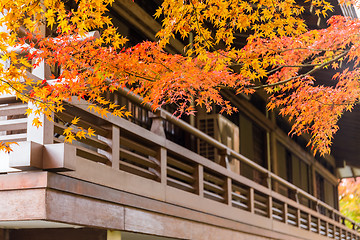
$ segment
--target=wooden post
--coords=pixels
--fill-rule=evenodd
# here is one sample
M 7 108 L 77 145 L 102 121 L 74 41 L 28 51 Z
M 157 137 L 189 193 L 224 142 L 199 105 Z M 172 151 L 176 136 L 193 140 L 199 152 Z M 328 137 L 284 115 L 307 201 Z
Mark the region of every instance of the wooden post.
M 288 207 L 287 203 L 284 203 L 283 208 L 283 220 L 286 225 L 288 222 Z
M 311 226 L 312 218 L 310 212 L 308 215 L 308 230 L 311 231 Z
M 270 190 L 272 190 L 272 181 L 270 172 L 269 171 L 267 178 L 267 185 Z
M 224 167 L 230 170 L 232 170 L 230 165 L 229 161 L 229 157 L 230 153 L 228 149 L 223 149 L 225 150 L 218 150 L 220 156 L 220 160 L 219 164 Z M 233 170 L 235 172 L 234 170 L 236 169 Z
M 46 79 L 50 79 L 51 74 L 51 70 L 48 64 L 47 65 L 43 59 L 38 65 L 37 67 L 33 68 L 32 72 L 31 73 L 37 77 L 43 80 Z M 34 63 L 36 60 L 33 61 L 33 62 Z
M 121 233 L 120 231 L 116 231 L 108 230 L 107 233 L 107 238 L 105 239 L 110 240 L 121 240 Z
M 157 156 L 156 158 L 159 164 L 158 169 L 156 170 L 160 171 L 157 173 L 160 179 L 160 182 L 165 185 L 167 184 L 167 152 L 165 148 L 161 147 L 160 147 L 158 151 Z M 165 115 L 161 111 L 158 113 L 149 112 L 149 116 L 152 120 L 152 123 L 150 131 L 164 138 L 166 138 L 166 136 L 163 122 L 165 118 Z
M 34 114 L 30 114 L 28 117 L 27 126 L 27 141 L 31 141 L 34 142 L 41 144 L 51 144 L 53 143 L 54 133 L 54 124 L 53 122 L 49 120 L 42 113 L 38 119 L 42 122 L 42 126 L 37 127 L 32 124 L 34 118 L 39 116 L 35 116 Z M 34 110 L 36 110 L 36 106 L 30 103 L 29 102 L 29 107 L 33 109 Z
M 347 240 L 348 232 L 346 229 L 343 229 L 344 235 L 344 239 Z
M 227 178 L 224 185 L 225 185 L 224 188 L 225 192 L 224 193 L 225 197 L 224 195 L 225 203 L 228 204 L 230 206 L 232 206 L 232 179 L 229 177 L 227 177 Z
M 268 196 L 267 209 L 268 212 L 267 213 L 269 219 L 272 219 L 272 204 L 273 206 L 272 200 L 272 196 Z
M 254 190 L 253 188 L 249 188 L 248 204 L 248 208 L 251 213 L 254 213 L 254 209 L 255 211 L 254 206 L 255 208 L 254 203 Z
M 97 152 L 107 157 L 109 160 L 112 168 L 118 170 L 120 169 L 120 129 L 118 126 L 114 125 L 113 125 L 102 126 L 105 128 L 109 131 L 109 134 L 106 136 L 97 135 L 98 139 L 104 142 L 108 145 L 109 149 L 105 150 L 101 149 L 97 149 Z
M 165 185 L 167 184 L 167 150 L 165 148 L 161 147 L 160 147 L 158 151 L 158 155 L 157 158 L 160 164 L 160 182 Z
M 194 185 L 195 191 L 200 197 L 203 197 L 204 195 L 204 179 L 203 170 L 203 166 L 199 164 L 195 169 L 194 177 L 195 181 Z
M 342 235 L 343 229 L 341 228 L 339 228 L 339 239 L 342 240 Z
M 112 139 L 111 154 L 112 168 L 118 170 L 119 170 L 120 156 L 120 128 L 114 125 L 112 125 Z
M 150 112 L 149 115 L 149 116 L 152 120 L 152 123 L 150 131 L 156 134 L 165 138 L 166 138 L 163 122 L 165 118 L 165 114 L 164 113 L 160 111 L 160 113 L 158 114 Z
M 325 225 L 325 236 L 328 237 L 329 233 L 329 224 L 326 220 Z
M 301 226 L 301 211 L 302 210 L 298 209 L 297 208 L 296 213 L 297 227 L 300 228 Z
M 331 211 L 330 214 L 330 218 L 334 220 L 335 220 L 335 216 L 334 211 Z
M 300 203 L 299 198 L 299 193 L 297 188 L 296 190 L 295 197 L 295 201 L 298 203 Z

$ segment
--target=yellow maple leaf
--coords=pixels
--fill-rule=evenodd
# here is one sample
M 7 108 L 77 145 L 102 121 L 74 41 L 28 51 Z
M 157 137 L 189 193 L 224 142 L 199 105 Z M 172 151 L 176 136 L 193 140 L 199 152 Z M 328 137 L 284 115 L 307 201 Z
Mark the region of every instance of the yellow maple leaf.
M 96 135 L 94 134 L 95 132 L 95 130 L 93 130 L 90 126 L 87 130 L 87 134 L 89 137 L 94 136 Z
M 81 117 L 74 117 L 74 118 L 71 122 L 71 124 L 75 125 L 79 122 L 80 118 Z

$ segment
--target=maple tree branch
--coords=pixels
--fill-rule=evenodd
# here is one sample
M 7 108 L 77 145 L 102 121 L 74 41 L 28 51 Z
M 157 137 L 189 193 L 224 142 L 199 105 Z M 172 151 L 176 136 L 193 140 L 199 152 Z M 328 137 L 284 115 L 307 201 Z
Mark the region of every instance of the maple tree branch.
M 321 64 L 305 73 L 300 75 L 291 77 L 285 80 L 274 83 L 257 86 L 252 87 L 248 87 L 248 89 L 252 89 L 256 90 L 266 88 L 275 86 L 283 84 L 295 79 L 304 77 L 313 73 L 336 61 L 343 57 L 344 56 L 350 51 L 348 50 L 345 51 L 334 58 Z
M 303 47 L 300 47 L 296 48 L 292 48 L 280 50 L 273 49 L 269 48 L 269 50 L 279 53 L 283 53 L 288 51 L 301 50 L 317 51 L 322 52 L 335 51 L 337 50 L 327 49 L 323 49 L 309 48 Z
M 41 100 L 30 96 L 29 94 L 22 92 L 18 89 L 12 84 L 9 82 L 5 80 L 0 78 L 0 81 L 7 85 L 13 90 L 27 99 L 32 101 L 37 102 L 41 104 L 43 104 L 48 107 L 49 106 L 53 106 L 54 104 L 55 103 L 49 102 L 45 102 Z M 49 110 L 50 110 L 55 113 L 50 107 Z
M 311 99 L 314 101 L 318 102 L 323 105 L 332 106 L 343 106 L 341 105 L 345 106 L 354 105 L 360 104 L 360 100 L 355 101 L 353 102 L 349 102 L 349 100 L 346 104 L 346 102 L 342 103 L 334 103 L 336 102 L 329 103 L 325 103 L 321 101 L 320 101 L 317 99 Z

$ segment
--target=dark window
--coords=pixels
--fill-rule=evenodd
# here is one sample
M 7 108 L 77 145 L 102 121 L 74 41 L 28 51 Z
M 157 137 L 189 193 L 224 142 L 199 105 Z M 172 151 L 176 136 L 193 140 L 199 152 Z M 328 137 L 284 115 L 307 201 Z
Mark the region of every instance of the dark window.
M 240 114 L 240 150 L 241 154 L 265 168 L 267 167 L 267 150 L 266 131 L 255 123 L 250 120 L 249 118 L 242 114 Z M 242 162 L 240 167 L 241 175 L 251 179 L 261 184 L 266 185 L 266 176 L 258 171 L 252 168 L 246 164 Z
M 308 164 L 307 164 L 299 158 L 288 149 L 280 143 L 277 143 L 277 158 L 275 163 L 276 169 L 279 176 L 294 184 L 296 186 L 307 192 L 311 193 L 311 177 L 310 168 Z M 278 191 L 283 194 L 292 197 L 296 197 L 291 195 L 295 194 L 284 187 L 283 188 L 279 187 Z

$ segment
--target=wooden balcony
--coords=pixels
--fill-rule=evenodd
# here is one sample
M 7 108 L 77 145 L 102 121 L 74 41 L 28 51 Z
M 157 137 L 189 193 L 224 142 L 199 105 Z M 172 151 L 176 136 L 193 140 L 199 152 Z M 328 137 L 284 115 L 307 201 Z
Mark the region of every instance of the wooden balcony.
M 162 131 L 148 130 L 128 120 L 112 116 L 105 119 L 88 110 L 85 102 L 75 102 L 66 107 L 66 111 L 57 115 L 54 123 L 43 118 L 43 126 L 39 128 L 32 127 L 31 120 L 24 115 L 27 105 L 16 101 L 12 96 L 0 98 L 0 123 L 1 141 L 16 141 L 20 144 L 14 147 L 14 151 L 8 156 L 11 168 L 3 169 L 0 178 L 0 203 L 3 207 L 0 211 L 0 227 L 22 226 L 20 222 L 33 221 L 43 227 L 51 222 L 55 226 L 89 226 L 146 233 L 162 236 L 190 239 L 227 239 L 225 231 L 223 238 L 213 237 L 208 231 L 209 238 L 195 237 L 195 231 L 205 233 L 208 225 L 219 229 L 278 239 L 324 239 L 355 240 L 360 239 L 359 225 L 342 215 L 335 209 L 255 163 L 191 126 L 162 110 L 158 111 L 152 121 L 153 126 L 161 126 L 164 121 L 175 125 L 192 134 L 193 138 L 200 139 L 213 146 L 222 154 L 223 162 L 240 161 L 250 166 L 264 178 L 263 185 L 231 171 L 226 164 L 222 165 L 209 160 L 165 138 Z M 63 131 L 75 115 L 80 117 L 79 127 L 94 128 L 97 136 L 76 141 L 72 145 L 64 143 Z M 277 186 L 293 193 L 293 199 L 275 192 Z M 135 96 L 125 95 L 133 101 L 139 101 Z M 185 231 L 182 227 L 191 227 L 192 230 Z M 75 216 L 72 211 L 80 213 Z M 147 224 L 136 224 L 142 222 Z

